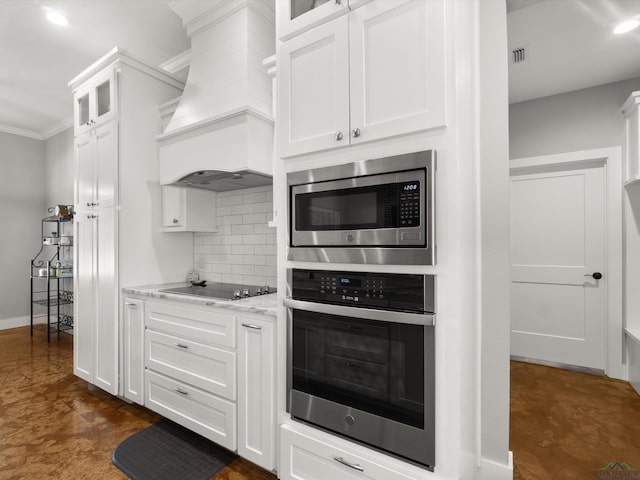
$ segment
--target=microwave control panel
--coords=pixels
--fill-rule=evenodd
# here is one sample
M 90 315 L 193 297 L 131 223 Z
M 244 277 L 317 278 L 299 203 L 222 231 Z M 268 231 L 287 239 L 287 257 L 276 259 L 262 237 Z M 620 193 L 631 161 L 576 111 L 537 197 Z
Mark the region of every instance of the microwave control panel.
M 417 180 L 412 182 L 407 182 L 400 185 L 400 211 L 399 226 L 402 227 L 420 226 L 420 184 Z

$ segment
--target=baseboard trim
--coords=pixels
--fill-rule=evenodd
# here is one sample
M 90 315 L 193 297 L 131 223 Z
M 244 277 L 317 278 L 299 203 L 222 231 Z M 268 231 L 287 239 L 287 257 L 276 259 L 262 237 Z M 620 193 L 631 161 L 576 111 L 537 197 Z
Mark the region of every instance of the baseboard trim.
M 476 477 L 476 480 L 513 480 L 513 452 L 509 451 L 508 460 L 508 464 L 506 465 L 490 460 L 481 458 Z
M 605 374 L 604 370 L 587 367 L 578 366 L 556 362 L 542 360 L 525 357 L 511 355 L 511 360 L 542 365 L 547 366 L 584 373 L 601 376 L 604 376 Z
M 17 317 L 4 319 L 0 319 L 0 330 L 4 330 L 21 327 L 30 325 L 30 316 L 24 316 L 22 317 Z

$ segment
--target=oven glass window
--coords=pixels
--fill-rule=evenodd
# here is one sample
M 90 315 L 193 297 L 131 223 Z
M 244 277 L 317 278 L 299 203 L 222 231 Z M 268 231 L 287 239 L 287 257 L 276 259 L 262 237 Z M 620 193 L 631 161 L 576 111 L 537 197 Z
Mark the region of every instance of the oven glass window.
M 425 326 L 365 320 L 298 310 L 293 309 L 292 351 L 292 389 L 319 397 L 419 428 L 424 428 L 425 362 Z
M 389 184 L 301 194 L 295 195 L 296 208 L 295 229 L 299 231 L 344 230 L 386 228 L 396 227 L 397 222 L 397 189 L 396 184 Z

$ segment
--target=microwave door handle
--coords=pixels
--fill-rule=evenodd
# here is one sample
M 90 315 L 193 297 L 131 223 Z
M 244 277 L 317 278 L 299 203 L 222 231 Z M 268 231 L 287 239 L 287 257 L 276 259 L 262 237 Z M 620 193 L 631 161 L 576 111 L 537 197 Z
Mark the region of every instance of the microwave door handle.
M 344 316 L 371 320 L 382 321 L 429 326 L 435 326 L 435 316 L 430 314 L 424 314 L 392 311 L 327 304 L 297 300 L 289 298 L 285 298 L 283 302 L 286 307 L 296 309 L 318 313 Z

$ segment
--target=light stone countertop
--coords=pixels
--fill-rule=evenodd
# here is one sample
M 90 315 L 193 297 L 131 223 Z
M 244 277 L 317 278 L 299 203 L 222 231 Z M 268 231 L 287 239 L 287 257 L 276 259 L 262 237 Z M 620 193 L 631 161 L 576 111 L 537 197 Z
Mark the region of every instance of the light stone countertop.
M 135 295 L 158 299 L 187 303 L 193 305 L 226 308 L 236 311 L 269 315 L 273 316 L 277 316 L 277 294 L 275 293 L 236 300 L 219 299 L 208 297 L 202 297 L 189 295 L 168 293 L 159 291 L 165 289 L 189 286 L 186 282 L 168 284 L 131 287 L 125 287 L 121 289 L 124 294 Z

